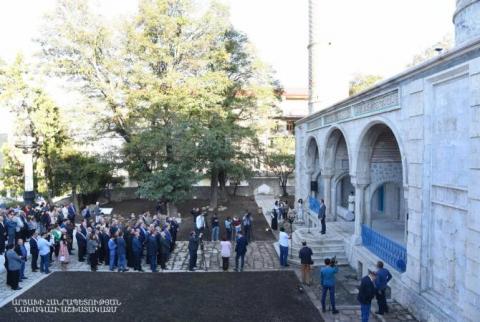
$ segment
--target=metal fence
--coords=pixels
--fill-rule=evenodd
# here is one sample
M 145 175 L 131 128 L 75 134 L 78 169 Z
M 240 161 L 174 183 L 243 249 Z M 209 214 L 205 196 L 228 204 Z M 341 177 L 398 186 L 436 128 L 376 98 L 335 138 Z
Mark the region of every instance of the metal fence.
M 373 253 L 400 272 L 406 272 L 407 255 L 406 248 L 403 246 L 393 241 L 374 230 L 365 225 L 362 225 L 362 238 L 363 246 L 370 250 Z

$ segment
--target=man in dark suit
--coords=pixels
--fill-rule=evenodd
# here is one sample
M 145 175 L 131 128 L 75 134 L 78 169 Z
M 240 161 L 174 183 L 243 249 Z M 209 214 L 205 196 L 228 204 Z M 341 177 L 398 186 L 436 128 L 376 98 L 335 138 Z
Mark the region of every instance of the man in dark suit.
M 189 257 L 189 271 L 194 271 L 196 266 L 197 258 L 197 253 L 199 245 L 199 237 L 203 236 L 201 233 L 198 238 L 195 231 L 192 231 L 190 234 L 189 245 L 188 243 Z
M 120 230 L 118 233 L 118 236 L 116 240 L 117 244 L 117 249 L 116 249 L 118 261 L 118 271 L 120 272 L 124 272 L 129 270 L 126 268 L 126 243 L 123 237 L 123 231 Z
M 77 229 L 76 236 L 77 243 L 78 249 L 78 261 L 80 262 L 84 262 L 85 260 L 86 249 L 87 245 L 87 241 L 86 236 L 81 230 Z
M 141 255 L 143 250 L 143 246 L 141 241 L 140 240 L 139 235 L 139 231 L 135 229 L 134 235 L 132 239 L 132 250 L 134 266 L 134 270 L 141 271 L 143 271 L 141 265 Z
M 158 245 L 156 236 L 156 232 L 154 228 L 151 228 L 146 240 L 147 258 L 149 258 L 150 262 L 151 270 L 153 272 L 157 272 L 157 259 Z
M 37 232 L 34 232 L 29 242 L 30 246 L 30 252 L 32 256 L 31 261 L 31 268 L 32 272 L 36 272 L 38 269 L 38 259 L 39 251 L 37 241 L 38 236 Z
M 248 242 L 245 236 L 240 232 L 239 232 L 237 236 L 236 247 L 235 245 L 236 256 L 235 260 L 236 266 L 234 270 L 238 272 L 239 270 L 239 258 L 240 260 L 240 272 L 243 272 L 245 253 L 246 255 Z
M 360 303 L 361 307 L 361 322 L 368 322 L 371 306 L 371 301 L 375 296 L 376 292 L 374 282 L 375 282 L 376 274 L 374 270 L 369 270 L 368 275 L 362 278 L 357 299 Z
M 321 225 L 321 234 L 325 234 L 326 232 L 326 225 L 325 221 L 326 217 L 326 207 L 324 201 L 324 199 L 321 199 L 321 201 L 318 216 L 319 221 L 320 219 Z

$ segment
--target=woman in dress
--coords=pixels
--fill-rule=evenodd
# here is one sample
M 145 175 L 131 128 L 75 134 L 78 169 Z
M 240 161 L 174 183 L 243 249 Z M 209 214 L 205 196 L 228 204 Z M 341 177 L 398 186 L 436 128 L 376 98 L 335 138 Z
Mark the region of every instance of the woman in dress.
M 69 260 L 68 243 L 66 234 L 62 234 L 62 236 L 60 242 L 60 247 L 58 255 L 60 260 L 61 266 L 62 271 L 66 270 Z

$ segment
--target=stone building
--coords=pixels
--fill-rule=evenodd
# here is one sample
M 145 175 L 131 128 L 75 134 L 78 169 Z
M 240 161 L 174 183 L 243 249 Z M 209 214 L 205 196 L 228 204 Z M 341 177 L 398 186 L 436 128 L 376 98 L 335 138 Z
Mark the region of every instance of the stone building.
M 296 198 L 309 199 L 310 224 L 316 225 L 315 208 L 319 199 L 325 199 L 329 224 L 342 238 L 348 263 L 362 274 L 378 260 L 383 260 L 394 275 L 391 285 L 393 298 L 408 308 L 422 321 L 480 321 L 480 0 L 457 0 L 457 9 L 453 16 L 456 32 L 456 45 L 453 49 L 393 77 L 359 94 L 322 109 L 322 83 L 315 78 L 322 65 L 315 60 L 322 58 L 314 30 L 310 32 L 310 111 L 318 111 L 296 122 Z M 318 17 L 313 10 L 318 6 L 318 0 L 310 0 L 310 28 L 316 28 Z M 348 195 L 354 193 L 354 222 L 347 221 Z M 322 236 L 316 234 L 317 241 L 321 243 Z

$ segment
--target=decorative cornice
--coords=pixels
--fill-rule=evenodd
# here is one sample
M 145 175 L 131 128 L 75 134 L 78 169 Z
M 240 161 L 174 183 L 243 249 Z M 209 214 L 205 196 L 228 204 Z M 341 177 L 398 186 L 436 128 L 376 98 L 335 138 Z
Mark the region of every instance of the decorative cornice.
M 379 113 L 388 110 L 401 107 L 400 106 L 399 88 L 357 102 L 350 105 L 342 106 L 337 106 L 334 110 L 328 111 L 307 122 L 307 131 L 309 131 L 336 123 L 343 122 L 361 117 L 365 115 L 370 115 Z

